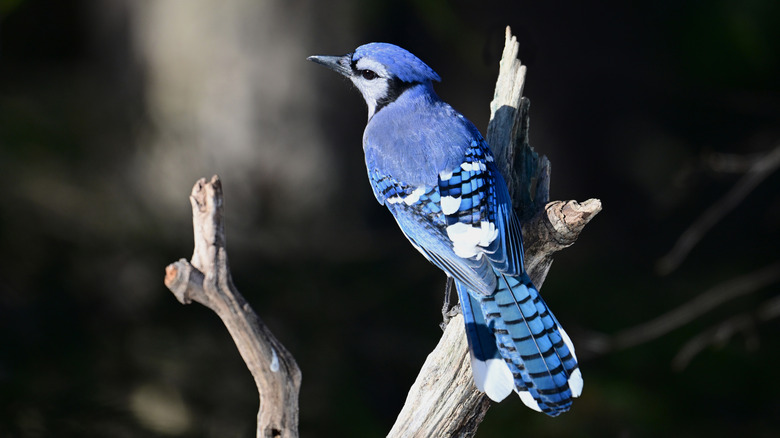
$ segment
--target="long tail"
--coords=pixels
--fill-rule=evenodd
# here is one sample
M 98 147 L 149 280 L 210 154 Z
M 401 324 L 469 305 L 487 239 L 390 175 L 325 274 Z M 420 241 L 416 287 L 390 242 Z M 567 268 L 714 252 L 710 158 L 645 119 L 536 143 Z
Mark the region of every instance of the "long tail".
M 526 274 L 518 277 L 510 277 L 497 273 L 499 281 L 496 292 L 491 296 L 481 296 L 470 292 L 464 284 L 456 282 L 466 325 L 476 386 L 494 400 L 499 401 L 506 397 L 512 390 L 516 391 L 524 403 L 533 409 L 554 417 L 568 410 L 574 397 L 578 397 L 582 391 L 583 382 L 570 339 L 548 308 Z

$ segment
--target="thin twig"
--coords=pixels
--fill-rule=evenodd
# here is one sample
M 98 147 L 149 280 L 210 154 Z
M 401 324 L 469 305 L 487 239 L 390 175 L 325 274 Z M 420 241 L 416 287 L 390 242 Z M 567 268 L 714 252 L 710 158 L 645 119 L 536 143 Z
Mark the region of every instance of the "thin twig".
M 687 324 L 720 305 L 736 298 L 761 290 L 769 285 L 780 282 L 780 262 L 776 262 L 760 269 L 715 286 L 680 306 L 647 322 L 631 328 L 626 329 L 611 337 L 595 335 L 587 343 L 590 354 L 601 355 L 611 351 L 628 348 L 651 341 Z
M 679 371 L 687 367 L 695 357 L 711 345 L 722 345 L 738 333 L 743 332 L 747 335 L 748 346 L 757 347 L 758 341 L 754 328 L 759 324 L 780 317 L 780 297 L 776 297 L 765 302 L 755 312 L 745 312 L 729 318 L 692 338 L 682 347 L 672 361 L 673 369 Z
M 694 247 L 698 244 L 705 234 L 727 214 L 731 211 L 758 185 L 768 176 L 780 167 L 780 144 L 761 158 L 754 161 L 747 172 L 724 197 L 704 211 L 683 233 L 670 251 L 657 262 L 656 270 L 662 275 L 666 275 L 677 269 Z

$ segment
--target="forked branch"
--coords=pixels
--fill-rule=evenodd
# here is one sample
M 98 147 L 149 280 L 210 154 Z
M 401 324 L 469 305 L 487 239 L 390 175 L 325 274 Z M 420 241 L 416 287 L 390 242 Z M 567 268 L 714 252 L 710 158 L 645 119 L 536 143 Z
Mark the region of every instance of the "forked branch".
M 194 301 L 210 308 L 222 319 L 252 375 L 258 389 L 260 401 L 257 428 L 257 438 L 298 438 L 298 398 L 301 381 L 301 373 L 293 357 L 273 335 L 238 291 L 233 283 L 228 263 L 223 217 L 223 203 L 221 183 L 216 175 L 211 180 L 201 179 L 194 185 L 190 199 L 192 205 L 195 246 L 191 262 L 182 259 L 166 267 L 165 284 L 184 305 Z

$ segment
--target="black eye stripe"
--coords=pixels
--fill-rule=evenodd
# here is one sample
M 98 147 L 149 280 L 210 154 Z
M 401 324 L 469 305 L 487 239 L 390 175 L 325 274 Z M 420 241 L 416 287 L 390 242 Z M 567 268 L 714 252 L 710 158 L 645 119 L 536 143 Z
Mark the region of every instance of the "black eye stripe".
M 353 54 L 348 54 L 349 58 L 351 59 L 350 66 L 353 72 L 357 71 L 357 60 L 353 59 L 352 60 Z
M 388 80 L 388 87 L 386 95 L 377 101 L 376 112 L 394 101 L 407 90 L 412 87 L 420 84 L 413 82 L 404 82 L 397 78 L 393 77 Z

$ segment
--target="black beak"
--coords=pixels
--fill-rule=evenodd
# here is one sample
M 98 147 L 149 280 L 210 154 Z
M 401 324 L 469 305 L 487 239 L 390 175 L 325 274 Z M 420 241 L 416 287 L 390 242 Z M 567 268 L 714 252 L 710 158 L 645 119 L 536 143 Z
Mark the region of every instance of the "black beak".
M 343 56 L 311 56 L 307 58 L 307 60 L 320 64 L 333 70 L 347 77 L 351 77 L 353 73 L 350 65 L 351 61 L 351 55 L 345 55 Z

